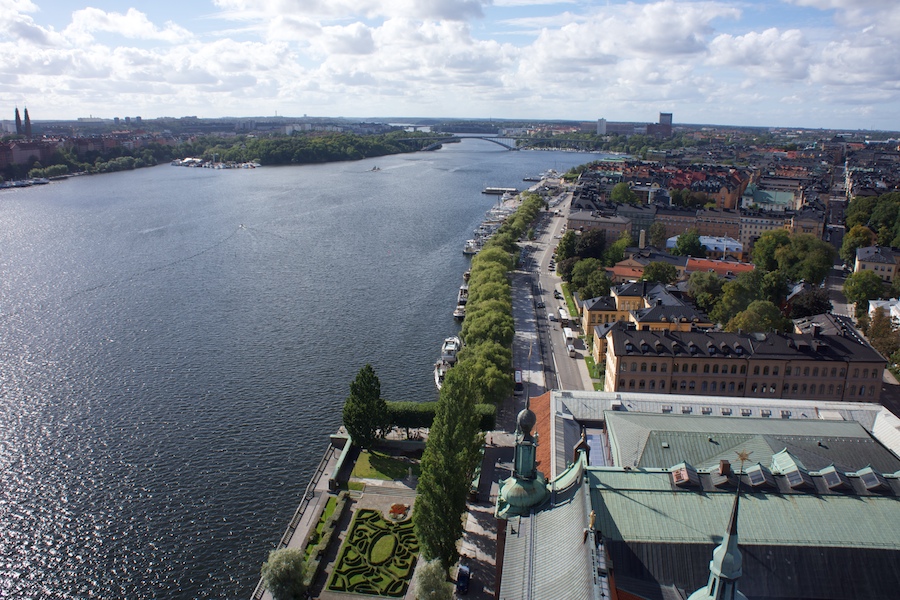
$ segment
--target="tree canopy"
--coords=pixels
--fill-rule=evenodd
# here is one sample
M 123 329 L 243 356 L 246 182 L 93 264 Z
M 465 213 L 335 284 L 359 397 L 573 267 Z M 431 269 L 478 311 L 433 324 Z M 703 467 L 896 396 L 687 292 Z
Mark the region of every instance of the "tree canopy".
M 614 186 L 610 194 L 610 200 L 617 203 L 636 204 L 640 201 L 639 200 L 637 195 L 626 182 L 620 182 Z
M 854 265 L 856 257 L 856 250 L 859 248 L 872 246 L 876 240 L 876 234 L 865 225 L 856 225 L 849 230 L 843 238 L 840 253 L 841 258 L 849 265 Z
M 668 285 L 675 283 L 678 277 L 678 273 L 677 269 L 674 265 L 660 261 L 656 261 L 647 265 L 644 269 L 641 281 L 656 282 L 660 282 Z
M 648 243 L 658 249 L 665 249 L 667 240 L 668 239 L 666 227 L 661 221 L 655 221 L 650 227 L 647 233 L 647 237 Z
M 696 228 L 691 228 L 679 235 L 675 245 L 670 254 L 681 256 L 690 256 L 700 258 L 706 257 L 706 251 L 700 242 L 700 237 Z
M 577 237 L 574 231 L 568 230 L 562 237 L 557 245 L 556 254 L 556 260 L 559 262 L 576 256 Z
M 794 297 L 791 306 L 791 318 L 795 319 L 827 313 L 832 311 L 833 306 L 826 289 L 820 288 L 814 288 L 814 289 L 802 292 Z
M 385 400 L 381 397 L 380 382 L 371 364 L 366 364 L 358 373 L 354 381 L 350 385 L 350 394 L 345 402 L 343 410 L 343 423 L 354 443 L 367 449 L 380 437 L 385 435 L 390 424 L 390 417 Z
M 791 321 L 783 316 L 777 306 L 767 300 L 755 300 L 747 308 L 736 315 L 727 323 L 725 330 L 731 332 L 740 330 L 752 332 L 790 331 Z
M 846 278 L 843 287 L 843 291 L 845 296 L 849 302 L 857 304 L 858 308 L 867 310 L 868 306 L 868 301 L 880 298 L 883 292 L 884 285 L 880 277 L 872 271 L 862 271 L 853 273 Z
M 266 588 L 275 600 L 301 600 L 306 598 L 306 589 L 303 583 L 305 573 L 304 554 L 302 550 L 291 548 L 284 548 L 271 551 L 266 562 L 262 565 L 261 573 L 264 584 Z
M 687 292 L 694 301 L 698 308 L 709 314 L 720 298 L 725 281 L 714 272 L 700 271 L 696 271 L 690 274 L 688 281 Z

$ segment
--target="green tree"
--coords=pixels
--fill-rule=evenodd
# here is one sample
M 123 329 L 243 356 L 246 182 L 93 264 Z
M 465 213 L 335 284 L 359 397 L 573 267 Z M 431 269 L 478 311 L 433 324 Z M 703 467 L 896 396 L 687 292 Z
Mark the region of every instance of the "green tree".
M 562 261 L 576 256 L 577 237 L 574 231 L 568 230 L 562 237 L 557 245 L 556 254 L 556 259 L 558 263 Z
M 601 230 L 596 229 L 592 230 L 584 231 L 581 236 L 577 236 L 577 240 L 575 248 L 575 255 L 584 258 L 602 258 L 605 247 L 605 232 Z
M 666 248 L 667 236 L 667 231 L 665 226 L 662 222 L 656 221 L 649 227 L 647 238 L 650 245 L 658 249 L 664 250 Z
M 639 202 L 638 197 L 626 182 L 621 182 L 614 186 L 610 194 L 610 200 L 617 203 L 638 204 Z
M 482 396 L 477 380 L 464 362 L 460 361 L 447 375 L 440 393 L 435 417 L 421 462 L 421 475 L 418 483 L 415 509 L 413 515 L 415 530 L 425 560 L 439 559 L 444 566 L 457 563 L 457 542 L 463 534 L 462 514 L 465 510 L 467 497 L 483 440 L 478 428 L 478 418 L 473 407 Z
M 845 281 L 843 287 L 843 292 L 849 303 L 856 303 L 858 308 L 863 310 L 867 310 L 869 300 L 880 298 L 883 292 L 884 285 L 880 277 L 872 271 L 862 271 L 850 274 Z
M 571 275 L 571 283 L 575 288 L 580 289 L 586 285 L 590 275 L 602 267 L 601 261 L 595 258 L 588 258 L 578 261 L 573 267 Z
M 840 251 L 840 257 L 848 264 L 852 266 L 855 262 L 857 248 L 872 246 L 876 238 L 875 234 L 869 228 L 864 225 L 856 225 L 849 230 L 843 239 Z
M 579 290 L 580 297 L 586 299 L 604 296 L 608 296 L 612 283 L 610 279 L 604 270 L 597 270 L 590 274 L 584 287 Z
M 447 581 L 447 569 L 444 568 L 440 560 L 432 560 L 424 562 L 416 570 L 416 578 L 415 582 L 416 598 L 419 600 L 453 600 L 454 595 L 453 584 Z
M 758 300 L 751 303 L 745 310 L 740 312 L 729 321 L 725 330 L 733 333 L 739 329 L 750 332 L 788 331 L 791 327 L 791 322 L 781 314 L 777 306 L 766 300 Z
M 778 269 L 794 281 L 804 281 L 809 283 L 818 284 L 822 283 L 834 264 L 836 253 L 834 247 L 811 234 L 799 234 L 791 237 L 790 245 L 779 247 L 775 252 Z
M 385 400 L 381 397 L 380 382 L 371 364 L 366 364 L 358 373 L 354 381 L 350 385 L 350 394 L 346 400 L 343 409 L 343 423 L 354 443 L 364 448 L 369 448 L 380 437 L 385 435 L 390 425 L 390 415 Z
M 900 331 L 894 327 L 890 317 L 882 307 L 877 307 L 874 311 L 866 333 L 867 338 L 873 347 L 885 357 L 890 357 L 900 349 Z
M 822 288 L 816 288 L 798 294 L 791 303 L 791 318 L 794 319 L 817 315 L 831 312 L 833 307 L 827 291 Z
M 723 285 L 721 297 L 709 314 L 713 321 L 720 324 L 726 324 L 735 316 L 748 308 L 751 303 L 759 298 L 758 277 L 754 277 L 747 273 L 742 273 L 741 275 Z
M 641 279 L 642 281 L 659 282 L 666 284 L 674 284 L 678 277 L 678 272 L 675 266 L 665 262 L 658 261 L 652 262 L 645 267 Z
M 706 257 L 706 252 L 700 241 L 697 229 L 691 228 L 679 235 L 675 245 L 670 254 L 681 256 L 690 256 L 700 258 Z
M 845 215 L 845 219 L 846 227 L 851 229 L 855 226 L 860 225 L 865 225 L 870 221 L 872 213 L 877 203 L 876 197 L 855 197 L 849 202 Z
M 291 548 L 285 548 L 271 551 L 266 562 L 262 565 L 261 575 L 266 588 L 275 600 L 301 600 L 306 597 L 306 589 L 303 583 L 305 573 L 304 554 L 302 550 Z
M 688 280 L 687 291 L 690 296 L 698 308 L 709 314 L 722 294 L 722 288 L 725 281 L 714 272 L 700 271 L 694 271 L 690 276 Z
M 633 241 L 631 237 L 630 232 L 626 230 L 622 232 L 617 240 L 606 249 L 603 262 L 604 266 L 612 266 L 624 259 L 624 255 L 625 249 L 632 245 Z
M 751 253 L 751 260 L 756 267 L 767 271 L 775 271 L 778 267 L 778 263 L 776 257 L 776 252 L 779 248 L 790 246 L 790 233 L 786 230 L 780 229 L 764 232 L 754 244 Z

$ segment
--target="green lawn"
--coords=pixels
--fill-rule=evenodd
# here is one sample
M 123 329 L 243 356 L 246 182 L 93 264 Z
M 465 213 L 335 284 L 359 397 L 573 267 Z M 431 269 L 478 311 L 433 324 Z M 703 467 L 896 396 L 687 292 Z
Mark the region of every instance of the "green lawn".
M 419 477 L 421 468 L 417 462 L 401 457 L 394 457 L 379 451 L 362 450 L 359 456 L 350 477 L 378 479 L 390 481 L 395 480 L 401 480 L 407 478 L 410 466 L 414 476 Z
M 328 498 L 322 514 L 317 524 L 314 532 L 310 537 L 305 549 L 305 555 L 307 560 L 308 560 L 313 550 L 320 540 L 325 523 L 330 516 L 334 513 L 337 503 L 337 499 L 334 495 Z

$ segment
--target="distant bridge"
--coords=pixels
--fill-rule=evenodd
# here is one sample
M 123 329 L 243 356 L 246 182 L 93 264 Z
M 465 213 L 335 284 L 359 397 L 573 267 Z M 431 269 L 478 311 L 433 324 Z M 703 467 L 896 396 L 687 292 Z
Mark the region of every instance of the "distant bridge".
M 539 143 L 548 143 L 557 147 L 573 148 L 584 151 L 591 151 L 595 150 L 596 141 L 587 139 L 573 139 L 558 137 L 537 138 L 531 137 L 509 136 L 465 135 L 451 135 L 435 135 L 431 137 L 407 138 L 397 141 L 433 139 L 433 143 L 422 150 L 435 150 L 445 143 L 457 143 L 464 139 L 477 139 L 487 141 L 498 145 L 510 151 L 515 151 L 533 146 Z

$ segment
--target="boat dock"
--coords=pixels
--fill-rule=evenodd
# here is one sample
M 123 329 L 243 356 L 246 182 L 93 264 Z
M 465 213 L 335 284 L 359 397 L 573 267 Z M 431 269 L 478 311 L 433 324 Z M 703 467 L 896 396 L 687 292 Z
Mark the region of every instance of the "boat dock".
M 485 194 L 495 195 L 512 194 L 516 194 L 520 191 L 516 188 L 506 187 L 485 187 L 482 193 Z

